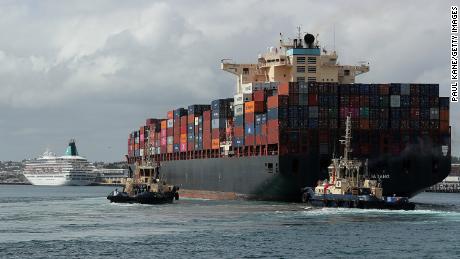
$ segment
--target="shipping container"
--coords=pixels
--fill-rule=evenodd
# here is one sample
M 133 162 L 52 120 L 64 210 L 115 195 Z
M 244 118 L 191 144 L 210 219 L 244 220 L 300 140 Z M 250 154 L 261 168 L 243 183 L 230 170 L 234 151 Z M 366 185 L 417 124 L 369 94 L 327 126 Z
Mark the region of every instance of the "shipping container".
M 288 107 L 288 103 L 289 97 L 285 95 L 275 95 L 267 98 L 267 108 Z
M 248 113 L 263 113 L 264 111 L 264 102 L 263 102 L 249 101 L 251 102 L 247 102 L 244 104 L 245 108 L 245 114 Z

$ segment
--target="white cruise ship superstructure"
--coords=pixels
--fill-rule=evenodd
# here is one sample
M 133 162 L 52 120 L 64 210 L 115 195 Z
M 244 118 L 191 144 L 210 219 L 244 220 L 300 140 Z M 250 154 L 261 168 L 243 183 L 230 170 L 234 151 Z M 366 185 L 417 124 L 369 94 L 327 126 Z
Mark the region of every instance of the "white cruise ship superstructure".
M 89 185 L 95 182 L 96 176 L 92 163 L 88 162 L 86 158 L 79 156 L 76 147 L 75 140 L 71 139 L 64 156 L 57 156 L 51 152 L 47 151 L 39 158 L 29 161 L 26 165 L 24 171 L 24 175 L 31 184 L 36 185 L 74 185 L 78 186 L 83 185 Z

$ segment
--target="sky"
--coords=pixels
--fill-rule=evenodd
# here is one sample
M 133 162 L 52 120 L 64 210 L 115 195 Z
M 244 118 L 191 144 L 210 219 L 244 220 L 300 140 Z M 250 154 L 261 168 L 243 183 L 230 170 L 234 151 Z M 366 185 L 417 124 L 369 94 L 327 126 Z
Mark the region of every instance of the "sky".
M 173 1 L 32 1 L 0 0 L 0 161 L 38 157 L 46 148 L 63 155 L 69 139 L 75 138 L 79 152 L 91 161 L 122 161 L 127 151 L 128 134 L 143 124 L 148 117 L 164 117 L 168 110 L 196 103 L 209 103 L 214 99 L 234 96 L 236 82 L 233 76 L 220 70 L 220 59 L 230 58 L 239 63 L 255 63 L 259 54 L 278 43 L 280 31 L 287 37 L 295 35 L 297 26 L 302 26 L 302 31 L 319 34 L 318 41 L 328 50 L 337 49 L 340 64 L 356 64 L 361 61 L 370 61 L 370 72 L 357 78 L 358 83 L 389 83 L 394 82 L 439 83 L 441 96 L 450 96 L 450 7 L 455 1 L 270 1 L 256 0 L 226 1 L 222 0 L 194 1 L 179 0 Z M 460 154 L 460 104 L 451 104 L 452 145 L 454 155 Z

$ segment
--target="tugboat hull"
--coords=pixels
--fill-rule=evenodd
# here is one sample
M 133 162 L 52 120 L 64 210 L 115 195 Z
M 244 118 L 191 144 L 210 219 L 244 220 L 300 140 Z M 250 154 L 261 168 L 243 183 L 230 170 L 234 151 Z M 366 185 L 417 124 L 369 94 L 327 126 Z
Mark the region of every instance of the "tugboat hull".
M 137 195 L 131 196 L 124 192 L 122 192 L 115 195 L 113 193 L 108 196 L 107 199 L 115 203 L 129 203 L 152 204 L 158 204 L 173 203 L 173 200 L 179 198 L 178 192 L 152 193 L 154 192 L 145 192 Z
M 308 190 L 303 193 L 302 199 L 302 203 L 303 202 L 315 207 L 349 208 L 368 209 L 376 209 L 399 210 L 415 210 L 415 204 L 411 202 L 405 197 L 388 197 L 384 199 L 379 199 L 373 196 L 369 195 L 343 195 L 331 194 L 317 195 Z

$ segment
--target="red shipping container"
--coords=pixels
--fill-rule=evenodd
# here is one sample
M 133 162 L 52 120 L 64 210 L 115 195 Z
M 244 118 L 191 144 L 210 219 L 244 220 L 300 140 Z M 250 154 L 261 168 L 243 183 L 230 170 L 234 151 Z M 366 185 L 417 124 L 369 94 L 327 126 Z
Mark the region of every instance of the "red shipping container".
M 167 129 L 165 128 L 163 129 L 162 127 L 161 132 L 161 136 L 162 138 L 167 136 Z
M 385 96 L 390 94 L 389 93 L 390 85 L 384 84 L 380 85 L 379 86 L 379 95 Z
M 267 102 L 267 106 L 268 108 L 287 107 L 288 105 L 288 101 L 289 97 L 286 95 L 276 95 L 268 97 Z
M 140 132 L 142 135 L 145 131 L 145 128 L 146 127 L 142 126 L 140 128 Z
M 166 133 L 167 131 L 167 136 L 173 136 L 174 135 L 173 128 L 167 128 Z
M 212 140 L 210 132 L 203 132 L 203 149 L 211 149 L 212 147 Z
M 218 139 L 220 141 L 224 141 L 226 136 L 225 131 L 225 129 L 212 129 L 212 139 Z
M 267 124 L 267 138 L 268 144 L 278 144 L 279 142 L 279 133 L 280 135 L 279 129 L 279 125 L 278 120 L 269 120 Z
M 255 114 L 253 113 L 245 113 L 244 119 L 246 123 L 254 123 L 255 119 Z
M 316 94 L 308 94 L 308 105 L 311 106 L 318 106 L 318 95 Z
M 178 135 L 174 135 L 173 142 L 175 144 L 180 144 L 181 142 L 181 134 L 176 134 Z
M 203 120 L 206 121 L 210 121 L 211 119 L 211 110 L 206 110 L 208 111 L 204 111 L 203 114 Z
M 261 101 L 261 102 L 265 101 L 265 91 L 263 90 L 257 90 L 253 92 L 253 101 Z
M 265 123 L 266 124 L 262 124 L 261 129 L 262 127 L 261 131 L 262 129 L 261 134 L 264 136 L 268 135 L 267 134 L 267 124 Z
M 194 142 L 195 141 L 189 141 L 187 145 L 187 150 L 189 151 L 193 151 L 194 149 L 194 145 L 195 147 Z
M 367 119 L 360 119 L 360 129 L 369 129 L 369 120 Z
M 447 121 L 440 121 L 440 132 L 444 133 L 448 133 L 449 131 L 449 122 Z
M 440 109 L 440 120 L 443 121 L 449 121 L 449 110 L 447 109 Z
M 253 135 L 247 135 L 245 136 L 245 140 L 244 142 L 245 146 L 251 146 L 255 144 L 255 136 Z
M 411 108 L 410 113 L 411 119 L 417 119 L 418 121 L 420 114 L 420 109 L 418 108 Z
M 181 117 L 180 130 L 180 134 L 187 134 L 187 116 L 183 116 Z
M 193 114 L 189 114 L 187 117 L 187 124 L 194 124 L 194 115 Z
M 245 131 L 244 127 L 235 127 L 234 130 L 234 136 L 237 137 L 244 137 L 244 133 Z
M 160 148 L 160 152 L 163 154 L 167 153 L 167 146 L 165 145 L 166 146 L 161 146 Z
M 173 119 L 174 115 L 174 111 L 168 111 L 167 114 L 167 119 Z
M 255 135 L 255 144 L 258 145 L 262 145 L 262 143 L 261 136 L 259 135 Z

